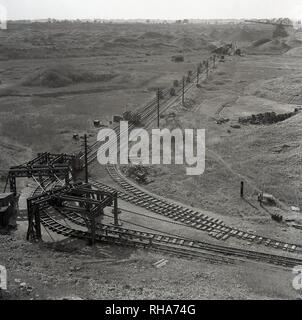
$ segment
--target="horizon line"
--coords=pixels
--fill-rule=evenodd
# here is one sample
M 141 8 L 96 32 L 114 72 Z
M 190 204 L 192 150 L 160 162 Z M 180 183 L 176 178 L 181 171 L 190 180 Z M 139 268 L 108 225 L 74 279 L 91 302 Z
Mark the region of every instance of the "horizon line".
M 51 20 L 62 21 L 79 21 L 77 20 L 84 21 L 112 21 L 116 20 L 121 21 L 138 21 L 136 20 L 145 21 L 181 21 L 189 21 L 187 22 L 194 21 L 233 21 L 256 20 L 261 20 L 265 19 L 269 20 L 278 19 L 281 17 L 269 18 L 262 17 L 260 18 L 205 18 L 173 18 L 175 19 L 169 18 L 58 18 L 50 17 L 44 18 L 40 17 L 42 18 L 21 18 L 7 19 L 7 22 L 26 21 L 47 21 Z M 301 19 L 293 18 L 287 18 L 293 21 L 298 21 Z

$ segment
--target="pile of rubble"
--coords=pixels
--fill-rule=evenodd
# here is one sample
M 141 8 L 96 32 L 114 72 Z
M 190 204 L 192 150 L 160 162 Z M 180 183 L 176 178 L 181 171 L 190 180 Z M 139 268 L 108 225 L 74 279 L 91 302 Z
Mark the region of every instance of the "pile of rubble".
M 131 165 L 126 168 L 126 175 L 130 178 L 134 179 L 137 183 L 142 184 L 147 184 L 151 182 L 151 181 L 148 176 L 150 173 L 149 174 L 149 170 L 146 166 L 140 165 Z
M 299 112 L 299 109 L 296 109 L 292 112 L 281 114 L 277 114 L 274 112 L 270 112 L 262 113 L 245 117 L 240 117 L 238 121 L 241 124 L 251 124 L 255 125 L 268 124 L 272 124 L 276 123 L 281 122 L 295 115 Z

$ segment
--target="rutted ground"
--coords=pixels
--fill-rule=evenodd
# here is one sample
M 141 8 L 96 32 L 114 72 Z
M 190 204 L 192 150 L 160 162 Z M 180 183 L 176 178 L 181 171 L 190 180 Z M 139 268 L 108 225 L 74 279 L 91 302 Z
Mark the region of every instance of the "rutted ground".
M 8 292 L 2 294 L 2 298 L 7 299 L 106 299 L 148 299 L 152 300 L 161 299 L 293 299 L 299 298 L 299 294 L 293 290 L 292 285 L 293 275 L 291 271 L 270 266 L 251 263 L 229 264 L 214 264 L 207 262 L 186 260 L 140 251 L 134 251 L 124 248 L 114 248 L 102 245 L 93 250 L 80 241 L 62 242 L 55 245 L 47 244 L 32 244 L 25 242 L 23 236 L 15 235 L 11 236 L 1 236 L 0 248 L 1 252 L 0 264 L 5 265 L 8 271 Z M 163 258 L 168 260 L 167 265 L 161 268 L 157 268 L 152 265 Z

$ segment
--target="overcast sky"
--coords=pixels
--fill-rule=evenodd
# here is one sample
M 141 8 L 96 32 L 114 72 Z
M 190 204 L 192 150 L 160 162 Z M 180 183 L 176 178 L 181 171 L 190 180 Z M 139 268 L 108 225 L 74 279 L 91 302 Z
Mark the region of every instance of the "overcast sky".
M 55 18 L 59 19 L 92 18 L 115 19 L 119 18 L 132 19 L 139 18 L 162 19 L 207 18 L 205 19 L 220 18 L 261 18 L 288 17 L 298 19 L 302 19 L 302 0 L 0 0 L 0 4 L 4 5 L 7 9 L 8 13 L 8 20 L 13 19 L 34 19 Z

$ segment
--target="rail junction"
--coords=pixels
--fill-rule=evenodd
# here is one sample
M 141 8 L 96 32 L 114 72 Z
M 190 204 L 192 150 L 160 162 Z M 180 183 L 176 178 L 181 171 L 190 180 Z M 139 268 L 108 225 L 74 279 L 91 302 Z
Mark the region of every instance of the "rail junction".
M 66 237 L 89 240 L 92 244 L 97 241 L 132 247 L 145 248 L 188 258 L 206 259 L 214 262 L 233 263 L 239 259 L 268 263 L 289 268 L 302 264 L 302 260 L 298 256 L 302 251 L 302 246 L 295 244 L 286 243 L 242 231 L 228 226 L 220 220 L 207 216 L 201 212 L 184 206 L 178 205 L 144 191 L 133 184 L 125 177 L 121 173 L 116 165 L 107 165 L 107 170 L 110 176 L 124 191 L 117 190 L 98 181 L 90 181 L 90 183 L 72 183 L 72 175 L 76 159 L 74 155 L 43 153 L 24 165 L 13 167 L 9 170 L 6 186 L 9 184 L 11 192 L 17 195 L 16 179 L 22 177 L 31 178 L 36 182 L 37 186 L 31 197 L 27 200 L 28 214 L 28 226 L 27 239 L 42 239 L 41 225 L 47 230 Z M 122 228 L 119 224 L 119 217 L 118 198 L 173 220 L 176 223 L 208 233 L 217 240 L 226 240 L 231 237 L 272 247 L 280 250 L 288 255 L 278 255 L 204 242 L 160 232 L 144 232 L 133 229 Z M 181 80 L 182 86 L 158 91 L 157 96 L 145 106 L 137 111 L 145 125 L 148 126 L 177 101 L 181 99 L 185 105 L 185 93 L 197 85 L 202 79 L 202 74 L 206 79 L 215 69 L 217 61 L 217 56 L 213 56 L 198 65 L 195 71 L 191 71 Z M 100 146 L 97 142 L 89 146 L 88 151 L 78 157 L 86 168 L 96 160 Z M 114 225 L 103 224 L 102 220 L 105 215 L 104 211 L 105 207 L 112 207 Z M 116 125 L 115 130 L 119 138 L 122 133 Z M 136 125 L 129 123 L 129 130 Z M 69 221 L 68 225 L 61 222 L 65 220 Z

